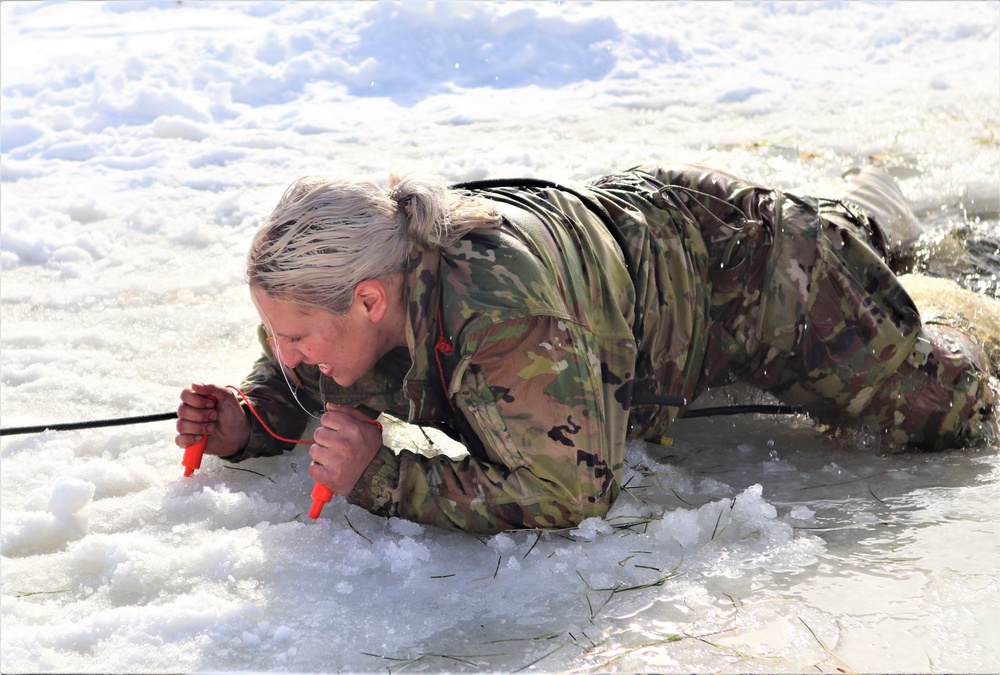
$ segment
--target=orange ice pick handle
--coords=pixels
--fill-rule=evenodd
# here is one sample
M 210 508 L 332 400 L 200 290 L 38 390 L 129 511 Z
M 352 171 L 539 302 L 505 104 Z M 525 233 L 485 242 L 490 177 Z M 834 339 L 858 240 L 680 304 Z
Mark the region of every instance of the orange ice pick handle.
M 200 468 L 202 459 L 204 452 L 207 439 L 207 436 L 203 436 L 201 441 L 186 447 L 184 453 L 182 461 L 184 467 L 184 476 L 187 477 L 192 475 L 194 471 Z
M 188 477 L 192 475 L 194 471 L 200 468 L 208 436 L 203 435 L 201 440 L 185 448 L 182 463 L 184 467 L 184 476 Z M 214 397 L 210 397 L 214 403 L 217 399 Z
M 313 439 L 304 440 L 285 438 L 275 433 L 261 417 L 245 394 L 239 388 L 228 384 L 227 388 L 233 390 L 243 401 L 249 410 L 271 436 L 283 442 L 299 444 L 310 444 L 315 443 Z M 204 436 L 201 441 L 186 448 L 182 463 L 185 467 L 185 476 L 189 476 L 200 466 L 205 447 L 207 436 Z M 331 501 L 334 493 L 331 489 L 321 483 L 316 483 L 311 494 L 313 502 L 309 515 L 315 520 L 319 517 L 325 504 Z M 376 426 L 382 434 L 383 426 L 377 419 L 368 419 L 363 422 Z M 216 397 L 210 397 L 214 402 Z
M 309 515 L 313 519 L 318 519 L 325 504 L 332 500 L 333 491 L 328 487 L 318 482 L 314 486 L 311 495 L 313 502 Z

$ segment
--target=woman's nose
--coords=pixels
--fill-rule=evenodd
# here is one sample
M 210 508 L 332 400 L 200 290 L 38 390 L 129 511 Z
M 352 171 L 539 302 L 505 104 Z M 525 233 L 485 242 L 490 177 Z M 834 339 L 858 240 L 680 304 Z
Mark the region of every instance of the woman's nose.
M 279 347 L 279 356 L 283 364 L 288 368 L 293 369 L 299 365 L 302 361 L 303 357 L 299 350 L 286 342 Z

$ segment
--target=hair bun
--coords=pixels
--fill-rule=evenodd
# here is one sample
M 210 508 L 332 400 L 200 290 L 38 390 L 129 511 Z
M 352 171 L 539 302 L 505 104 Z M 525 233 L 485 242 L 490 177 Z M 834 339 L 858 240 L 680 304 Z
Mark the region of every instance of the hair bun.
M 439 247 L 449 244 L 451 231 L 449 212 L 450 201 L 447 184 L 437 176 L 420 174 L 411 174 L 404 176 L 392 174 L 389 181 L 387 196 L 396 203 L 398 212 L 403 220 L 408 234 L 415 242 L 426 247 Z

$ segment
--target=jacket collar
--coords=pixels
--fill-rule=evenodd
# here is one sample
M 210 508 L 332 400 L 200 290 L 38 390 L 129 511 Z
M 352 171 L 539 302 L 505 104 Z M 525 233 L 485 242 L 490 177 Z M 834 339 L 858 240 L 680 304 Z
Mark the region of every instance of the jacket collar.
M 409 257 L 405 274 L 407 294 L 405 302 L 407 314 L 406 338 L 412 361 L 411 366 L 403 381 L 403 391 L 410 404 L 409 421 L 413 423 L 423 420 L 449 419 L 452 414 L 450 402 L 446 398 L 435 357 L 435 345 L 441 332 L 438 321 L 441 297 L 440 269 L 442 260 L 440 251 L 416 247 Z

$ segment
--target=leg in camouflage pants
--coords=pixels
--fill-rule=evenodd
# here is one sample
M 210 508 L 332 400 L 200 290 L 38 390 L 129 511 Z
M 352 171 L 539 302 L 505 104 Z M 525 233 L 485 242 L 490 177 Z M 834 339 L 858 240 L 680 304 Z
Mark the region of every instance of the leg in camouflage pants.
M 771 241 L 771 245 L 746 248 L 738 293 L 728 293 L 724 282 L 713 295 L 712 326 L 706 363 L 716 365 L 708 374 L 718 381 L 722 363 L 739 379 L 776 395 L 782 402 L 803 407 L 823 423 L 842 424 L 849 418 L 898 442 L 929 449 L 940 449 L 980 441 L 995 429 L 996 381 L 990 382 L 991 364 L 985 349 L 971 333 L 940 323 L 924 323 L 913 301 L 888 266 L 884 233 L 868 214 L 847 201 L 801 199 L 785 194 L 777 206 L 773 230 L 757 236 Z

